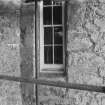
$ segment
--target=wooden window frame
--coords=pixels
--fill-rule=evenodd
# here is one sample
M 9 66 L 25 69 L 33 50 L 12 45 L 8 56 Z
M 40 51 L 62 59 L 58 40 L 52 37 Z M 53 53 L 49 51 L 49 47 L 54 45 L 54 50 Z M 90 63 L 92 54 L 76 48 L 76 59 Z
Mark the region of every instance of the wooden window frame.
M 63 25 L 62 23 L 63 27 L 63 64 L 44 64 L 44 47 L 40 46 L 43 45 L 44 41 L 44 35 L 43 20 L 43 0 L 40 0 L 42 1 L 38 1 L 40 2 L 39 5 L 39 10 L 40 8 L 39 13 L 39 26 L 40 24 L 39 29 L 39 33 L 40 31 L 39 36 L 39 53 L 40 51 L 39 55 L 40 53 L 39 59 L 39 63 L 40 67 L 39 65 L 40 72 L 42 72 L 47 73 L 45 72 L 49 73 L 53 73 L 51 72 L 56 73 L 64 73 L 65 69 L 65 17 L 64 19 L 65 15 L 64 17 L 65 7 L 65 3 L 63 0 L 64 6 L 63 4 L 63 9 L 61 10 L 63 10 L 62 14 L 63 20 Z

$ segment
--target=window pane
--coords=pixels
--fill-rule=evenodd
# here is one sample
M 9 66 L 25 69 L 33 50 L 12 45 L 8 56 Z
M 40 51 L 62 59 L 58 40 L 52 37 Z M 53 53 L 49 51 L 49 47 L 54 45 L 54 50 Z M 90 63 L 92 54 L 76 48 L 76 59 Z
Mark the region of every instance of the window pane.
M 62 6 L 54 6 L 53 9 L 53 24 L 62 24 Z
M 43 17 L 44 25 L 50 25 L 52 22 L 52 7 L 44 7 L 43 10 Z
M 51 5 L 52 4 L 52 0 L 43 0 L 44 5 Z
M 44 60 L 45 64 L 52 64 L 53 62 L 53 53 L 52 46 L 44 46 Z
M 63 64 L 63 47 L 61 46 L 55 46 L 54 49 L 54 64 Z
M 53 1 L 53 5 L 62 5 L 62 2 L 60 1 Z
M 44 30 L 44 44 L 47 45 L 45 44 L 49 45 L 47 44 L 52 44 L 53 39 L 51 38 L 53 37 L 52 34 L 52 27 L 45 27 Z
M 54 44 L 63 44 L 63 34 L 62 27 L 55 27 L 54 30 Z

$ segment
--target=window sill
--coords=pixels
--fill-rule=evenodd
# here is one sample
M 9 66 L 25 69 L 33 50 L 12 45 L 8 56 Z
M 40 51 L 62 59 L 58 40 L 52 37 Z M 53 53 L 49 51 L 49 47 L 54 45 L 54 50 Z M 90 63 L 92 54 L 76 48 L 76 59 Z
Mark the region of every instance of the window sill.
M 42 69 L 39 73 L 39 77 L 51 77 L 49 78 L 53 77 L 51 78 L 56 77 L 65 77 L 66 75 L 66 73 L 64 69 Z
M 65 73 L 46 73 L 48 72 L 44 73 L 40 72 L 42 73 L 39 73 L 39 77 L 40 77 L 53 78 L 55 77 L 60 78 L 61 77 L 65 77 Z
M 44 68 L 40 70 L 42 71 L 40 72 L 44 72 L 53 73 L 60 73 L 64 72 L 64 69 L 62 68 Z

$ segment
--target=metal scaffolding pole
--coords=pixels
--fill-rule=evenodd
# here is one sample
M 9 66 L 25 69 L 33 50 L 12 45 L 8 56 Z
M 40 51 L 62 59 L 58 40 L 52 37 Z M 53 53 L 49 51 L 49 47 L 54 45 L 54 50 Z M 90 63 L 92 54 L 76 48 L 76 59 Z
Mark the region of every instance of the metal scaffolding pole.
M 35 2 L 35 69 L 36 71 L 35 78 L 38 79 L 38 72 L 37 59 L 37 0 Z M 37 83 L 35 87 L 36 91 L 35 90 L 36 97 L 36 105 L 39 105 L 38 92 L 38 86 Z
M 105 86 L 97 86 L 91 85 L 79 84 L 69 83 L 58 81 L 58 82 L 45 80 L 38 79 L 40 80 L 33 78 L 34 79 L 30 78 L 31 79 L 27 78 L 19 77 L 8 76 L 0 75 L 0 79 L 5 80 L 18 82 L 31 83 L 31 84 L 44 85 L 58 87 L 62 88 L 75 89 L 87 91 L 96 92 L 105 93 Z M 38 101 L 37 99 L 36 101 Z

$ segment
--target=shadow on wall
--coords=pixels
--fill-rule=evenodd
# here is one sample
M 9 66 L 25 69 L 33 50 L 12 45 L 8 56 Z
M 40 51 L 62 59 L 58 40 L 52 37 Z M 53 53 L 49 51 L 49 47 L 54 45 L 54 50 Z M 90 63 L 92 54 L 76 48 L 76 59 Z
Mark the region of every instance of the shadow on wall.
M 20 23 L 21 35 L 20 33 L 21 43 L 20 51 L 21 59 L 21 77 L 30 78 L 34 77 L 33 76 L 33 27 L 34 29 L 33 25 L 34 21 L 33 23 L 33 15 L 29 15 L 28 17 L 28 15 L 24 16 L 22 15 L 20 19 Z M 23 101 L 23 105 L 31 105 L 35 102 L 35 98 L 33 97 L 34 93 L 34 86 L 33 84 L 25 83 L 21 83 L 21 92 Z

